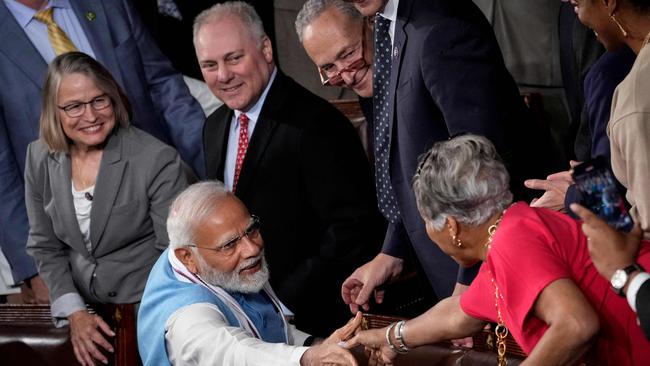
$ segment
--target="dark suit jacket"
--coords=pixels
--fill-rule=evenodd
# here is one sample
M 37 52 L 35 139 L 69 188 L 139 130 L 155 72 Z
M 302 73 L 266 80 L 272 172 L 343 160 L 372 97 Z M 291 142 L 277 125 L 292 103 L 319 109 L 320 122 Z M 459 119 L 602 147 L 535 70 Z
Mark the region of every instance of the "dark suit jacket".
M 591 67 L 585 78 L 584 86 L 585 104 L 585 110 L 583 114 L 589 135 L 590 142 L 584 145 L 590 146 L 591 155 L 582 157 L 594 159 L 599 156 L 604 156 L 609 164 L 611 158 L 610 143 L 607 133 L 613 95 L 616 88 L 629 73 L 636 58 L 636 54 L 628 47 L 604 53 Z M 568 189 L 565 196 L 565 206 L 567 211 L 572 217 L 577 218 L 569 207 L 573 202 L 582 203 L 583 197 L 573 184 Z M 614 178 L 623 196 L 626 189 Z
M 26 204 L 30 222 L 28 249 L 37 262 L 40 274 L 48 287 L 53 302 L 66 293 L 78 293 L 87 301 L 93 303 L 139 303 L 151 267 L 168 245 L 166 222 L 169 206 L 176 195 L 187 186 L 182 164 L 177 151 L 140 130 L 131 127 L 118 129 L 109 139 L 104 149 L 94 192 L 90 224 L 91 251 L 87 251 L 77 220 L 71 190 L 71 165 L 69 155 L 62 153 L 50 153 L 39 140 L 29 145 L 26 170 Z
M 172 69 L 171 64 L 161 53 L 143 26 L 129 1 L 123 0 L 71 0 L 70 3 L 98 60 L 108 69 L 125 91 L 134 109 L 134 124 L 166 142 L 172 141 L 178 149 L 183 159 L 202 176 L 204 164 L 200 141 L 202 128 L 205 117 L 200 106 L 191 96 L 180 75 Z M 27 145 L 38 138 L 38 122 L 40 114 L 42 85 L 46 76 L 47 64 L 1 0 L 0 3 L 0 79 L 2 83 L 0 96 L 0 244 L 12 267 L 15 281 L 19 281 L 37 273 L 32 259 L 25 253 L 28 225 L 24 204 L 24 187 L 23 176 Z M 95 17 L 86 16 L 91 11 Z
M 538 156 L 544 147 L 535 148 L 547 136 L 533 124 L 514 81 L 507 70 L 491 27 L 478 8 L 470 0 L 432 0 L 428 1 L 400 0 L 396 22 L 389 99 L 391 103 L 390 175 L 402 217 L 401 223 L 389 226 L 384 245 L 384 252 L 401 258 L 411 242 L 432 285 L 439 297 L 446 297 L 451 293 L 456 277 L 457 267 L 455 262 L 430 241 L 417 209 L 411 183 L 418 164 L 418 157 L 430 148 L 434 142 L 444 140 L 455 134 L 467 132 L 486 136 L 495 144 L 511 175 L 511 190 L 519 200 L 533 195 L 524 191 L 523 180 L 547 172 Z
M 261 218 L 265 249 L 271 272 L 271 283 L 278 296 L 296 315 L 296 325 L 301 329 L 315 334 L 324 335 L 343 324 L 350 314 L 341 299 L 340 286 L 345 278 L 377 253 L 383 232 L 381 218 L 377 212 L 373 182 L 368 163 L 357 135 L 349 121 L 331 105 L 278 71 L 264 103 L 246 154 L 237 186 L 236 194 L 250 211 Z M 224 105 L 208 117 L 204 130 L 204 143 L 208 177 L 223 180 L 223 174 L 229 127 L 234 112 Z
M 648 339 L 650 340 L 650 281 L 645 281 L 637 293 L 636 301 L 637 315 L 642 329 Z

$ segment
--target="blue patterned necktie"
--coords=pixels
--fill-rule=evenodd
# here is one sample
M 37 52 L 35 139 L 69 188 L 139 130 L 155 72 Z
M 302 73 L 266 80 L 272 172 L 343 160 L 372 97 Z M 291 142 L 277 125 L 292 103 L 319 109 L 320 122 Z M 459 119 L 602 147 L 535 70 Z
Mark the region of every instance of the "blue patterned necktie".
M 399 222 L 400 213 L 396 203 L 395 195 L 390 181 L 389 162 L 389 139 L 390 129 L 389 124 L 390 102 L 388 97 L 392 62 L 391 57 L 392 46 L 389 31 L 391 21 L 377 14 L 375 18 L 373 76 L 374 137 L 378 206 L 382 214 L 392 223 Z

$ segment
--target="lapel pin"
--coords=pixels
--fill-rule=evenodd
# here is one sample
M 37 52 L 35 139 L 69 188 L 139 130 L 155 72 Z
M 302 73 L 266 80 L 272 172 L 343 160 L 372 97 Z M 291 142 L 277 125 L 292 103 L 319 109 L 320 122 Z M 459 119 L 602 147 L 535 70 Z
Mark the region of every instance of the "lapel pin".
M 399 49 L 397 45 L 395 47 L 394 45 L 393 52 L 393 57 L 394 59 L 398 58 L 399 53 Z
M 85 16 L 87 20 L 92 21 L 94 21 L 96 18 L 96 14 L 94 12 L 90 11 L 88 12 L 87 12 Z

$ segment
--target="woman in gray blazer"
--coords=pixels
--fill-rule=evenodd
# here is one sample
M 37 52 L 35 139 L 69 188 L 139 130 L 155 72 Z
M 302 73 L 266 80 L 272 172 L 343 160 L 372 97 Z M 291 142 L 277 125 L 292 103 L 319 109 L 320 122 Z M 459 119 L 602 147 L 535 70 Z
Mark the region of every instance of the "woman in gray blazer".
M 114 334 L 99 316 L 87 312 L 85 303 L 136 303 L 140 300 L 150 269 L 168 243 L 165 222 L 171 201 L 187 184 L 179 155 L 175 150 L 129 124 L 131 117 L 131 107 L 125 95 L 108 71 L 96 61 L 83 53 L 74 52 L 57 56 L 50 65 L 44 87 L 39 140 L 29 144 L 25 173 L 25 197 L 30 226 L 27 250 L 36 260 L 40 274 L 49 288 L 52 314 L 58 324 L 62 325 L 69 321 L 75 354 L 81 365 L 94 365 L 94 360 L 107 362 L 99 348 L 112 352 L 112 348 L 105 338 Z

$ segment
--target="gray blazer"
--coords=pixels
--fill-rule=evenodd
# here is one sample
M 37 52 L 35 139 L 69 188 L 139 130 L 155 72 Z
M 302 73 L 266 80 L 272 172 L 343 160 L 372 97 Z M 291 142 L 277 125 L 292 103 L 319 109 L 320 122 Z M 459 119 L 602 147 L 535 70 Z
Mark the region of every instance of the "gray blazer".
M 90 228 L 91 252 L 86 249 L 77 221 L 71 191 L 71 165 L 69 155 L 62 153 L 50 153 L 39 140 L 28 146 L 25 174 L 25 198 L 30 227 L 27 250 L 36 260 L 39 272 L 49 289 L 52 302 L 67 293 L 77 293 L 88 302 L 109 303 L 132 303 L 140 301 L 150 269 L 168 243 L 166 222 L 169 206 L 176 195 L 187 186 L 180 158 L 174 149 L 135 127 L 119 128 L 111 135 L 103 153 L 94 191 Z

